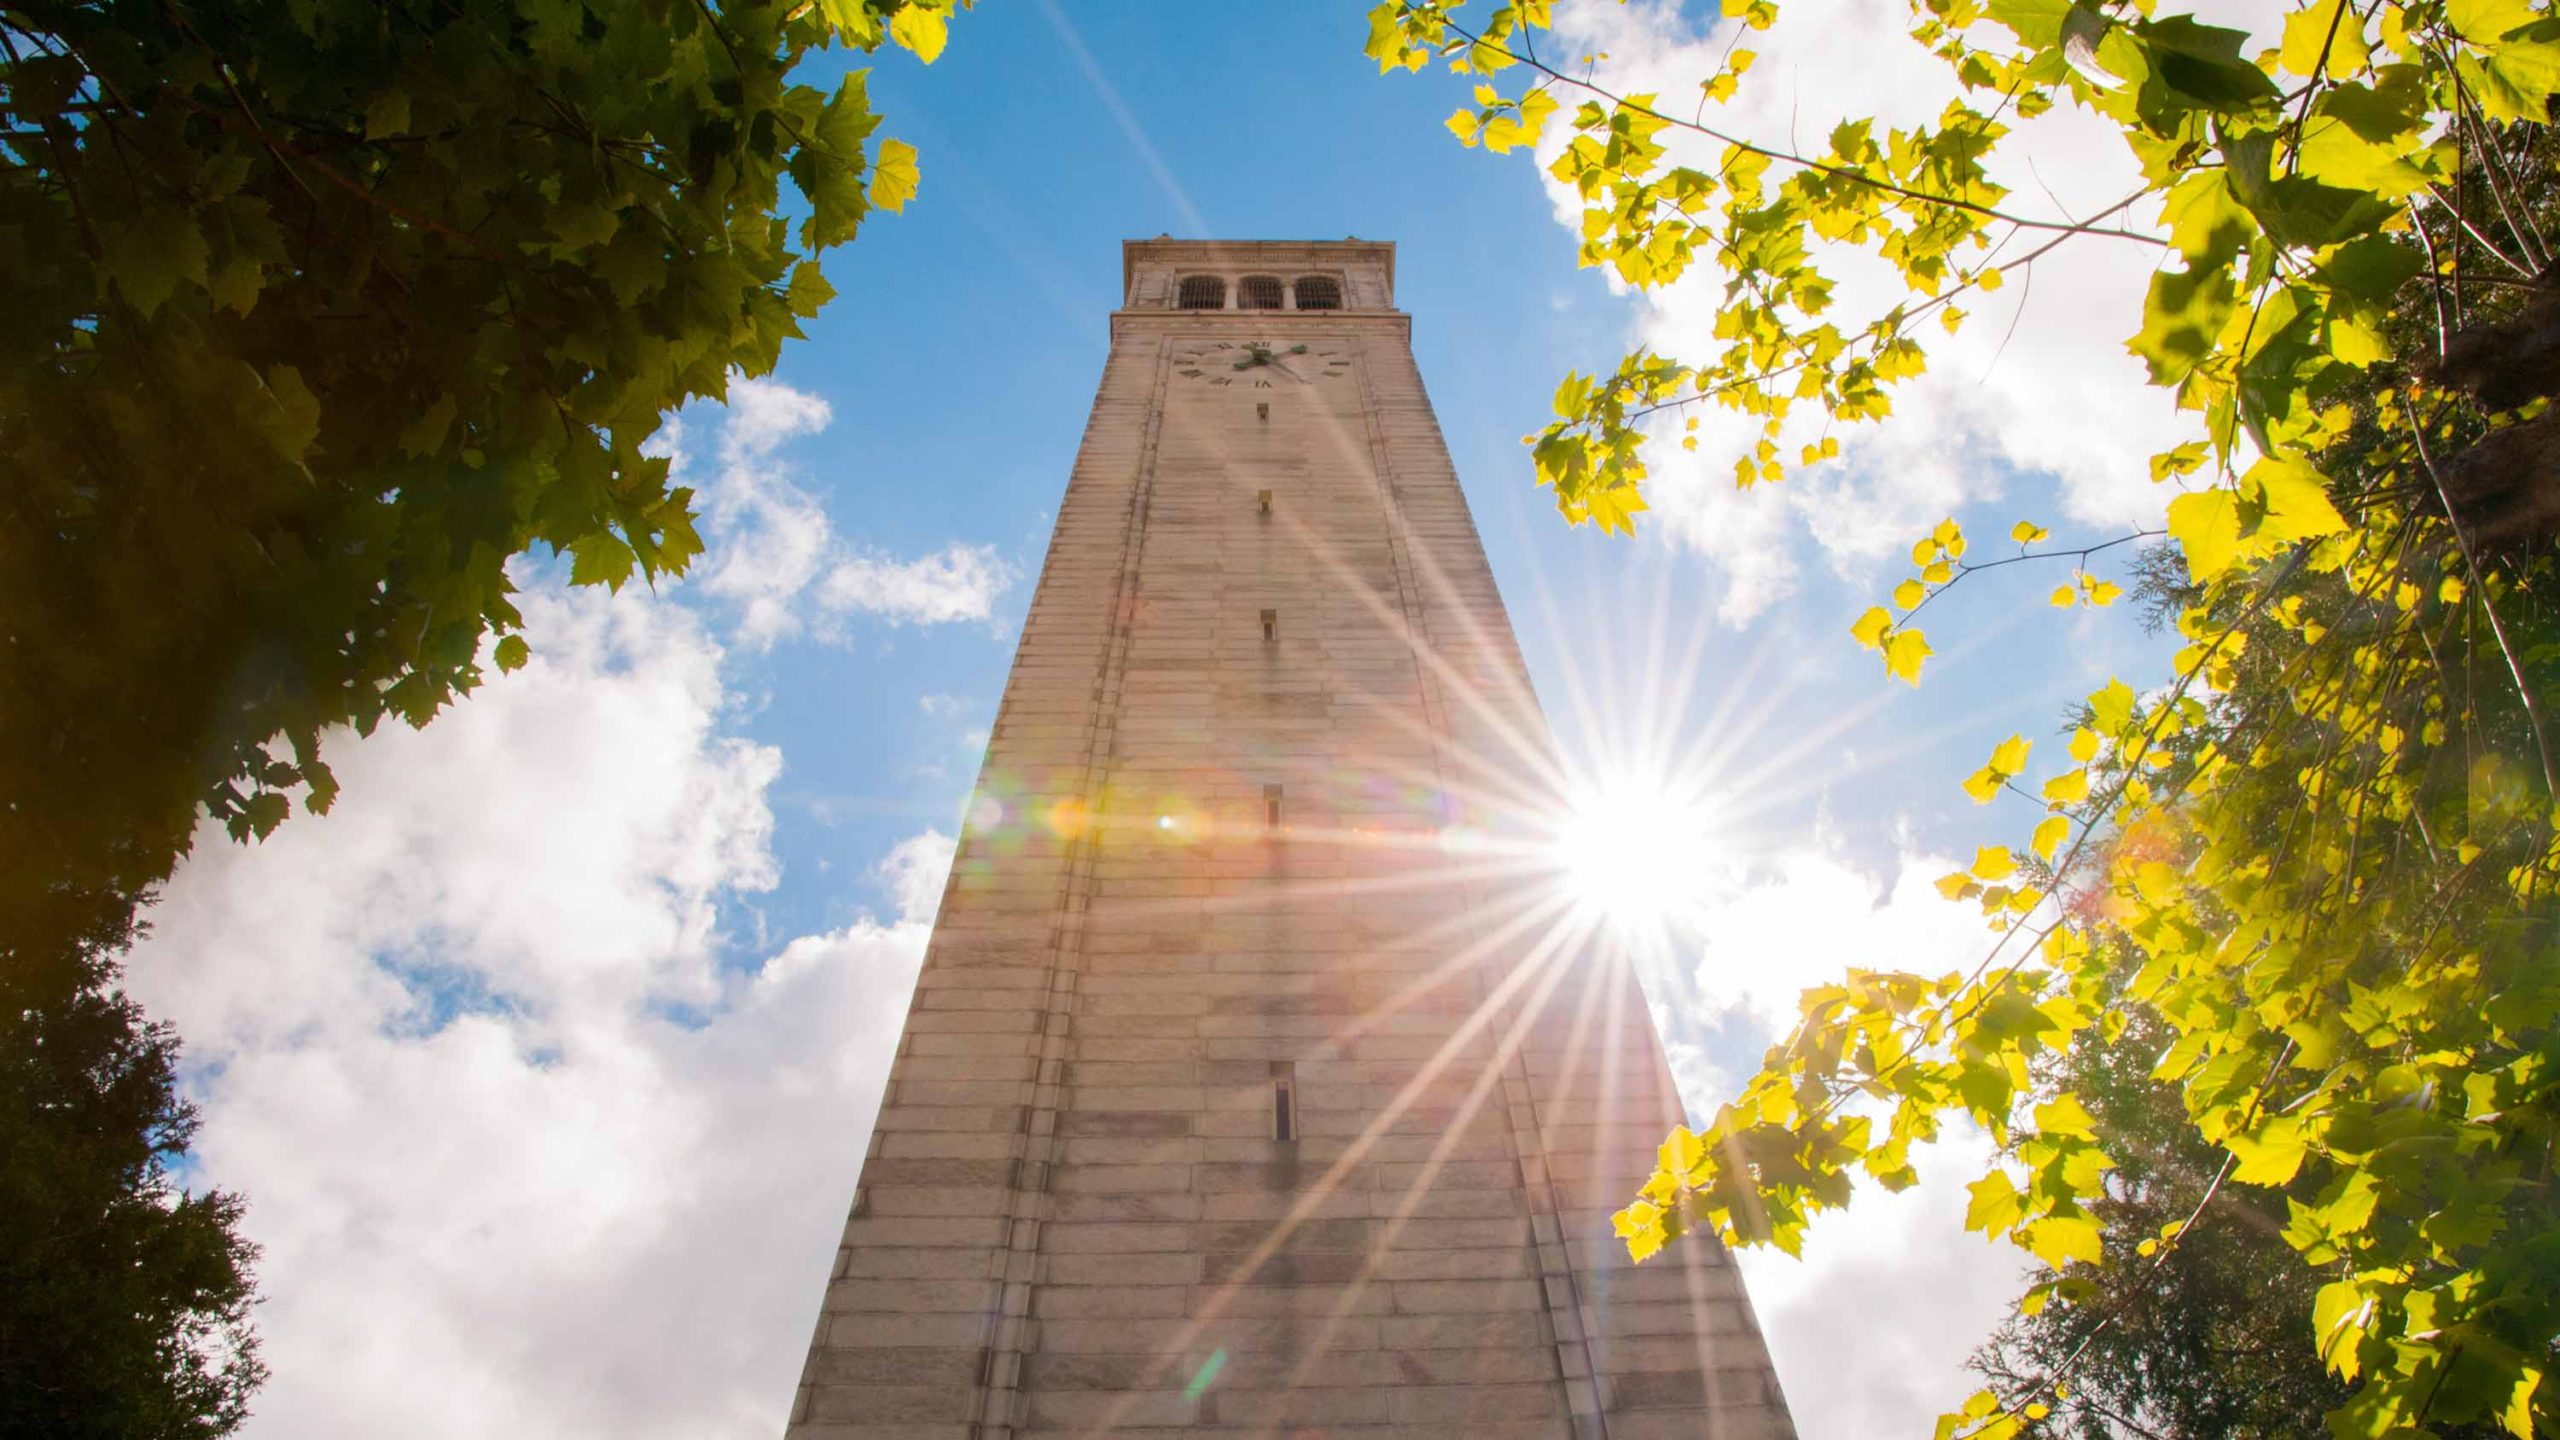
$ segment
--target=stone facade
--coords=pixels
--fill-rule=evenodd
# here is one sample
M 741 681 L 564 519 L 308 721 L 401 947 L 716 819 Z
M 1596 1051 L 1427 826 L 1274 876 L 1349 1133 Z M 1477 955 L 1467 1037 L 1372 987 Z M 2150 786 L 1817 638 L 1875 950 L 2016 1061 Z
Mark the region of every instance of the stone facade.
M 1394 305 L 1392 245 L 1129 243 L 1124 303 L 835 1263 L 790 1421 L 790 1440 L 976 1440 L 1100 1434 L 1769 1440 L 1793 1434 L 1737 1271 L 1702 1239 L 1636 1270 L 1607 1228 L 1680 1111 L 1644 1001 L 1628 969 L 1572 923 L 1528 833 L 1554 806 L 1550 741 Z

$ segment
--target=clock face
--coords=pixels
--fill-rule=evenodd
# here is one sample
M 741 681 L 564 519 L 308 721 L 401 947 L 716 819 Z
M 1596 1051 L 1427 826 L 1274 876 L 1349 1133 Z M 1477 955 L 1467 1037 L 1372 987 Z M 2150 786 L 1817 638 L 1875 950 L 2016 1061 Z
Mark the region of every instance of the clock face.
M 1310 385 L 1348 374 L 1352 358 L 1349 350 L 1310 343 L 1290 343 L 1257 339 L 1232 342 L 1206 341 L 1185 345 L 1172 353 L 1173 373 L 1178 380 L 1212 387 L 1265 390 Z

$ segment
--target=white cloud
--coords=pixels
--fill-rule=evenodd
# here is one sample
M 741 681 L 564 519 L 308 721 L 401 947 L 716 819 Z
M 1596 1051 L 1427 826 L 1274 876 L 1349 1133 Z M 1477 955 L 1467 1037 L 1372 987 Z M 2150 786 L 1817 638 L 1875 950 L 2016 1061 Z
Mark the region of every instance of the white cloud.
M 719 649 L 684 608 L 639 596 L 535 591 L 524 603 L 537 658 L 421 733 L 391 727 L 332 754 L 347 791 L 333 815 L 297 818 L 254 850 L 209 838 L 173 881 L 129 970 L 134 992 L 186 1036 L 205 1123 L 195 1148 L 204 1181 L 245 1193 L 267 1301 L 258 1317 L 273 1377 L 257 1399 L 251 1436 L 770 1435 L 779 1431 L 926 932 L 913 902 L 950 842 L 930 833 L 903 844 L 881 874 L 901 912 L 793 941 L 752 972 L 725 966 L 720 906 L 775 883 L 767 792 L 780 767 L 774 750 L 720 736 Z
M 991 621 L 995 604 L 1019 576 L 992 546 L 951 543 L 941 550 L 905 561 L 842 540 L 819 499 L 797 483 L 796 469 L 779 454 L 789 441 L 824 432 L 834 418 L 825 400 L 771 380 L 733 377 L 715 448 L 719 472 L 700 497 L 708 552 L 696 571 L 703 588 L 735 611 L 735 641 L 758 650 L 805 633 L 826 641 L 843 641 L 852 618 L 870 616 L 890 623 L 924 625 Z
M 817 590 L 820 608 L 829 615 L 870 614 L 895 623 L 930 624 L 992 619 L 994 603 L 1018 577 L 992 546 L 954 543 L 939 552 L 904 562 L 858 553 L 835 564 Z
M 1925 1435 L 1936 1415 L 1956 1407 L 1981 1384 L 1963 1361 L 1994 1329 L 2025 1282 L 2022 1253 L 1963 1230 L 1967 1183 L 1981 1174 L 1992 1153 L 1986 1140 L 1972 1135 L 1922 1147 L 1914 1155 L 1921 1182 L 1898 1195 L 1862 1184 L 1849 1208 L 1823 1215 L 1809 1226 L 1801 1260 L 1770 1250 L 1746 1251 L 1738 1260 L 1802 1440 L 1865 1440 L 1869 1437 Z
M 878 867 L 901 917 L 907 921 L 927 925 L 934 919 L 956 851 L 956 839 L 930 828 L 896 845 Z
M 1698 452 L 1655 446 L 1649 494 L 1667 536 L 1717 561 L 1720 618 L 1739 626 L 1785 597 L 1809 562 L 1864 574 L 1943 516 L 1969 503 L 2003 498 L 2023 516 L 2101 529 L 2156 522 L 2169 495 L 2148 480 L 2147 456 L 2201 432 L 2193 416 L 2179 415 L 2124 348 L 2159 251 L 2137 243 L 2086 236 L 2009 275 L 2005 289 L 1963 303 L 1977 317 L 1955 338 L 1927 326 L 1931 373 L 1894 391 L 1895 414 L 1882 424 L 1838 428 L 1842 458 L 1777 485 L 1736 491 L 1732 461 L 1758 440 L 1756 423 L 1715 408 L 1702 412 Z M 1744 42 L 1759 55 L 1734 104 L 1710 113 L 1716 126 L 1817 153 L 1838 120 L 1872 114 L 1883 128 L 1929 121 L 1953 90 L 1947 69 L 1908 37 L 1909 11 L 1869 0 L 1789 0 L 1774 27 Z M 2092 215 L 2140 187 L 2131 153 L 2108 124 L 2068 106 L 2017 125 L 1992 165 L 2013 210 L 2048 217 Z M 1676 5 L 1579 0 L 1560 8 L 1558 41 L 1569 54 L 1599 53 L 1598 83 L 1617 91 L 1689 96 L 1723 51 L 1728 25 L 1694 24 Z M 1678 285 L 1645 296 L 1629 341 L 1688 358 L 1713 354 L 1712 325 L 1723 304 L 1722 275 L 1705 263 Z M 1901 286 L 1880 262 L 1827 246 L 1818 255 L 1840 282 L 1831 316 L 1851 328 L 1903 298 Z M 2206 18 L 2264 31 L 2267 6 L 2250 0 L 2206 6 Z M 1700 136 L 1666 133 L 1674 159 L 1711 168 L 1721 146 Z M 1548 182 L 1558 221 L 1579 234 L 1580 206 L 1567 189 Z M 2133 229 L 2153 227 L 2157 209 L 2138 207 L 2119 218 Z M 2016 257 L 2038 242 L 2031 233 L 2005 246 Z M 1816 432 L 1807 429 L 1781 448 L 1789 453 Z
M 821 432 L 833 421 L 832 407 L 823 399 L 772 380 L 738 377 L 731 382 L 721 431 L 720 452 L 723 462 L 734 463 L 767 457 L 785 441 Z
M 1970 1132 L 1919 1152 L 1920 1184 L 1898 1195 L 1863 1185 L 1850 1206 L 1812 1224 L 1799 1260 L 1768 1249 L 1742 1252 L 1740 1263 L 1799 1430 L 1806 1440 L 1855 1440 L 1872 1435 L 1924 1433 L 1928 1418 L 1961 1402 L 1977 1385 L 1962 1363 L 2003 1317 L 2022 1282 L 2020 1252 L 1964 1231 L 1965 1186 L 1989 1163 L 1988 1142 Z M 1737 1088 L 1765 1049 L 1793 1026 L 1801 989 L 1838 978 L 1852 966 L 1938 972 L 1972 965 L 1992 940 L 1977 909 L 1944 901 L 1930 881 L 1957 866 L 1936 856 L 1904 854 L 1890 882 L 1861 873 L 1828 851 L 1807 846 L 1728 875 L 1692 918 L 1703 945 L 1694 978 L 1695 1008 L 1672 1011 L 1668 1049 L 1692 1111 L 1707 1111 Z

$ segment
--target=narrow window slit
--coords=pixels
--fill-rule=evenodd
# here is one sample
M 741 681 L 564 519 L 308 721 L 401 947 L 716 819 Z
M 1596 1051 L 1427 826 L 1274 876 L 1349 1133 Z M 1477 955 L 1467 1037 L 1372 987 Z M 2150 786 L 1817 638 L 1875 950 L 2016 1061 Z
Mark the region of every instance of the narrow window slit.
M 1258 490 L 1256 496 L 1258 512 L 1261 516 L 1268 517 L 1273 513 L 1273 491 L 1269 489 Z
M 1270 1063 L 1273 1091 L 1273 1120 L 1274 1138 L 1283 1143 L 1297 1139 L 1298 1125 L 1294 1062 L 1277 1061 Z
M 1264 796 L 1266 827 L 1276 829 L 1281 825 L 1283 787 L 1277 784 L 1264 785 Z
M 1260 612 L 1262 637 L 1265 643 L 1277 642 L 1277 611 L 1273 609 L 1265 609 Z

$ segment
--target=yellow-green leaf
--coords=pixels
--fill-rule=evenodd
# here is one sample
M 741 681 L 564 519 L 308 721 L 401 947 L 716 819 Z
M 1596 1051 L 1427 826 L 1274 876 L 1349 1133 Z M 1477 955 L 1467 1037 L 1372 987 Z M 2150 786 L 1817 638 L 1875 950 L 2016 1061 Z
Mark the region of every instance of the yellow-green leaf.
M 2232 1177 L 2242 1183 L 2273 1186 L 2289 1183 L 2307 1156 L 2307 1141 L 2299 1121 L 2280 1117 L 2261 1124 L 2254 1132 L 2234 1133 L 2225 1142 L 2238 1161 Z
M 2090 1141 L 2096 1140 L 2096 1122 L 2074 1094 L 2065 1092 L 2035 1106 L 2034 1113 L 2037 1130 L 2046 1135 L 2056 1135 Z
M 2167 506 L 2167 526 L 2170 536 L 2183 548 L 2192 578 L 2199 583 L 2209 582 L 2229 570 L 2238 558 L 2241 535 L 2236 497 L 2226 490 L 2214 489 L 2179 496 Z
M 868 200 L 876 207 L 894 213 L 899 212 L 917 192 L 920 179 L 916 150 L 906 142 L 892 138 L 882 140 L 867 191 Z
M 2361 18 L 2349 0 L 2315 0 L 2286 16 L 2278 62 L 2292 74 L 2306 78 L 2354 76 L 2365 69 L 2370 57 L 2363 36 Z
M 2016 775 L 2024 770 L 2032 749 L 2032 742 L 2019 734 L 2014 734 L 1997 746 L 1989 762 L 1990 767 L 2006 775 Z
M 1872 649 L 1881 647 L 1884 636 L 1891 626 L 1891 613 L 1882 607 L 1871 607 L 1852 625 L 1852 636 L 1864 647 Z
M 1964 1220 L 1966 1229 L 1995 1236 L 2004 1233 L 2016 1224 L 2022 1212 L 2020 1193 L 2008 1174 L 1996 1168 L 1967 1187 L 1971 1196 Z
M 913 52 L 926 64 L 932 64 L 942 52 L 947 41 L 947 20 L 944 14 L 910 1 L 890 22 L 889 35 L 899 45 Z
M 2057 1270 L 2075 1259 L 2095 1264 L 2103 1258 L 2102 1227 L 2096 1218 L 2085 1215 L 2057 1215 L 2038 1220 L 2025 1228 L 2025 1239 L 2032 1254 Z
M 2267 512 L 2261 530 L 2281 540 L 2298 541 L 2338 533 L 2347 525 L 2328 497 L 2326 481 L 2317 469 L 2292 458 L 2270 458 L 2259 461 L 2247 474 L 2246 481 L 2261 496 Z M 2172 532 L 2177 529 L 2172 505 Z

